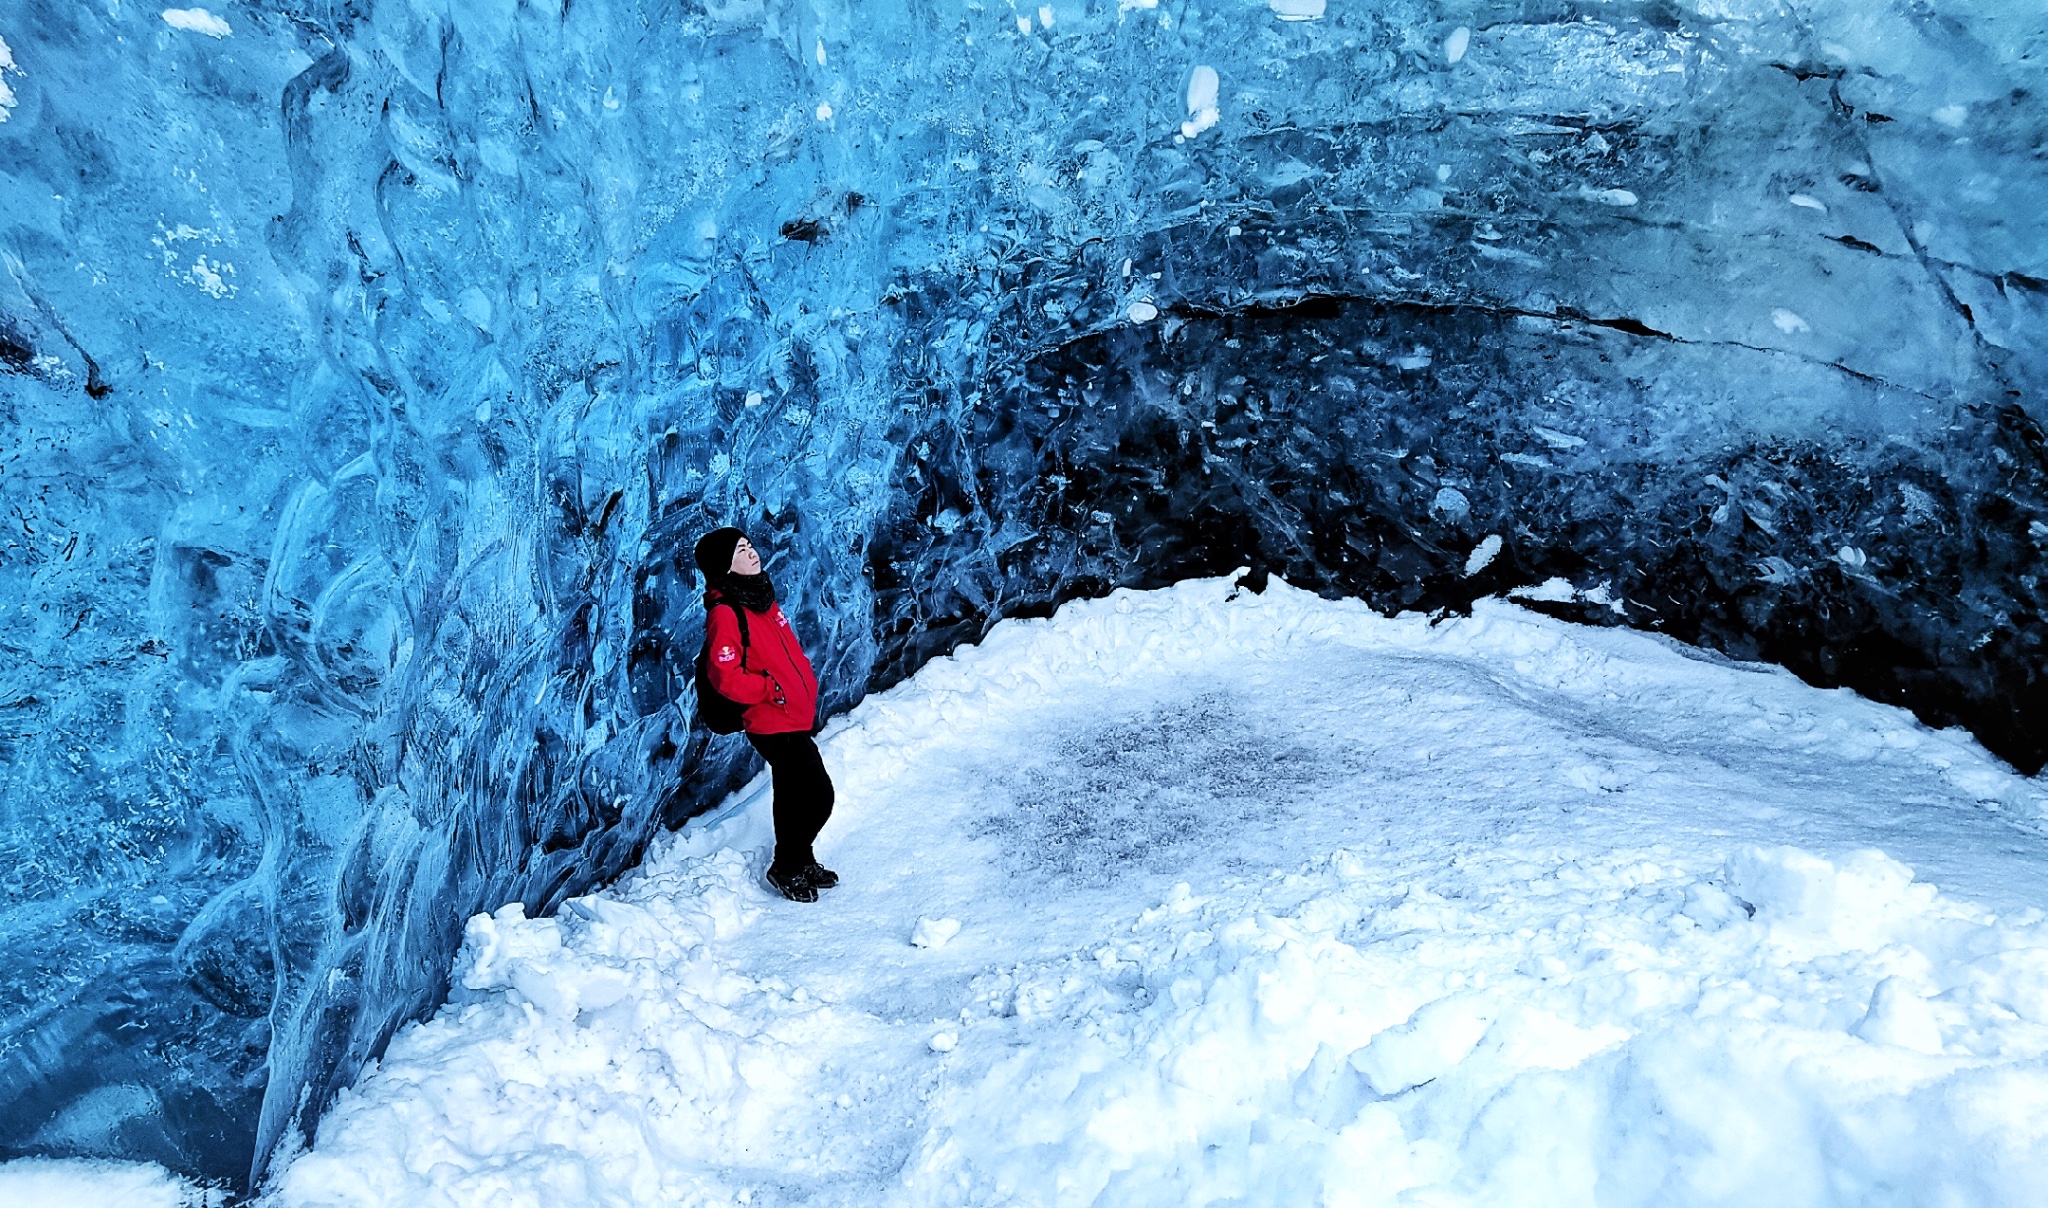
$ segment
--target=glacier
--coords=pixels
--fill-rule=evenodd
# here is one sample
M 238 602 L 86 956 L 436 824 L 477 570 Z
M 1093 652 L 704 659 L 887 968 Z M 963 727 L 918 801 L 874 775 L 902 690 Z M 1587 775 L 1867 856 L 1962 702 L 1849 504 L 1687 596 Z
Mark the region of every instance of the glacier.
M 748 757 L 691 729 L 686 681 L 699 616 L 686 550 L 713 523 L 744 522 L 767 552 L 838 710 L 1013 615 L 1237 567 L 1391 610 L 1452 614 L 1507 591 L 1563 617 L 1656 630 L 1960 725 L 2027 774 L 2048 759 L 2041 551 L 2048 548 L 2048 108 L 2048 15 L 2013 3 L 1530 0 L 1497 4 L 1284 0 L 841 3 L 836 0 L 314 0 L 169 9 L 15 0 L 0 14 L 0 490 L 0 644 L 0 1156 L 123 1157 L 245 1186 L 261 1179 L 398 1029 L 440 1004 L 465 917 L 515 900 L 536 916 L 634 866 L 653 839 L 748 779 Z

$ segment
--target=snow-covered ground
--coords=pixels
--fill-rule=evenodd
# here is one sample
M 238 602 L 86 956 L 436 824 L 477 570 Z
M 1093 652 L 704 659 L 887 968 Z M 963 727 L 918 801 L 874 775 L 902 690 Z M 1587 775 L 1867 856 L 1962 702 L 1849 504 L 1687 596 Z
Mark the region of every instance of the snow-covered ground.
M 819 850 L 845 881 L 814 907 L 781 902 L 759 885 L 768 834 L 765 782 L 673 837 L 622 883 L 533 921 L 515 905 L 470 922 L 456 997 L 433 1021 L 405 1030 L 272 1188 L 275 1205 L 538 1206 L 675 1204 L 1342 1205 L 2036 1204 L 2048 1195 L 2048 786 L 2014 776 L 1959 732 L 1932 733 L 1905 713 L 1633 632 L 1574 627 L 1495 601 L 1436 627 L 1274 585 L 1258 596 L 1214 580 L 1066 606 L 1050 621 L 1015 621 L 836 722 L 822 742 L 840 800 Z
M 174 1176 L 159 1164 L 96 1160 L 32 1158 L 0 1163 L 0 1204 L 12 1208 L 219 1208 L 226 1198 L 221 1192 L 198 1187 Z

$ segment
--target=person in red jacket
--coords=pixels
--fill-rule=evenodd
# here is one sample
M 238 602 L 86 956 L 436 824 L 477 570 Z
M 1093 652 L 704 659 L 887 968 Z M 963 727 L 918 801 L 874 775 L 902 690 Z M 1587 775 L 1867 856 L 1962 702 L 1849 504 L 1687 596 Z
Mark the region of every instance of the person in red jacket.
M 837 874 L 817 863 L 812 844 L 832 812 L 836 793 L 816 744 L 818 688 L 814 672 L 776 598 L 774 586 L 756 550 L 741 530 L 727 527 L 706 534 L 695 547 L 695 560 L 706 584 L 707 674 L 717 692 L 743 708 L 742 724 L 749 741 L 772 768 L 775 852 L 767 873 L 767 881 L 791 901 L 817 902 L 819 890 L 837 885 Z M 747 622 L 743 632 L 736 609 L 745 609 Z

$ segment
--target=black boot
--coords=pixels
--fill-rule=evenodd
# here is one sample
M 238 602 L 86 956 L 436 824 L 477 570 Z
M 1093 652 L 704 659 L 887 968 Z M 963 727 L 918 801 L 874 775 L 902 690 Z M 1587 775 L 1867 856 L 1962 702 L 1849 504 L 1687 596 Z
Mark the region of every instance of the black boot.
M 806 880 L 818 889 L 830 889 L 836 887 L 840 880 L 837 873 L 812 860 L 805 868 L 803 874 Z
M 818 899 L 818 890 L 801 870 L 791 871 L 770 866 L 766 874 L 767 882 L 789 900 L 804 903 L 815 903 Z

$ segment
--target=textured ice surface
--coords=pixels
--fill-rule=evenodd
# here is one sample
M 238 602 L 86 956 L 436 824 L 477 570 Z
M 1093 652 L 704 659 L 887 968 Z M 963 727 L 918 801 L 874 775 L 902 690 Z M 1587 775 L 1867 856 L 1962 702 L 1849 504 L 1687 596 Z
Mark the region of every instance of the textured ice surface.
M 1587 614 L 1697 637 L 1966 723 L 2029 768 L 2042 758 L 2043 383 L 2048 371 L 2048 227 L 2041 12 L 2023 4 L 1522 3 L 801 4 L 772 0 L 252 4 L 178 10 L 17 0 L 0 12 L 0 578 L 0 1154 L 119 1155 L 236 1177 L 310 1121 L 399 1024 L 437 1003 L 463 916 L 514 899 L 536 914 L 630 865 L 662 822 L 682 818 L 745 772 L 740 748 L 691 737 L 678 689 L 697 614 L 677 558 L 710 522 L 743 519 L 769 551 L 835 705 L 1019 609 L 1246 561 L 1384 604 L 1440 605 L 1558 575 Z M 1461 573 L 1488 536 L 1503 543 L 1482 571 Z
M 1129 328 L 1081 338 L 1035 359 L 1001 405 L 977 411 L 972 437 L 974 489 L 991 520 L 952 535 L 916 523 L 893 529 L 907 587 L 930 617 L 975 617 L 977 599 L 1013 597 L 1060 573 L 1115 583 L 1226 570 L 1238 559 L 1321 589 L 1363 596 L 1389 609 L 1460 607 L 1477 594 L 1558 579 L 1568 616 L 1647 626 L 1918 708 L 1938 725 L 1966 720 L 1991 747 L 2031 767 L 2043 743 L 2042 561 L 2048 474 L 2039 428 L 2018 408 L 1984 416 L 1809 362 L 1462 306 L 1396 305 L 1349 297 L 1273 310 L 1189 314 L 1167 338 Z M 1033 535 L 998 553 L 975 539 L 989 530 Z M 935 581 L 925 566 L 949 557 L 961 573 Z

